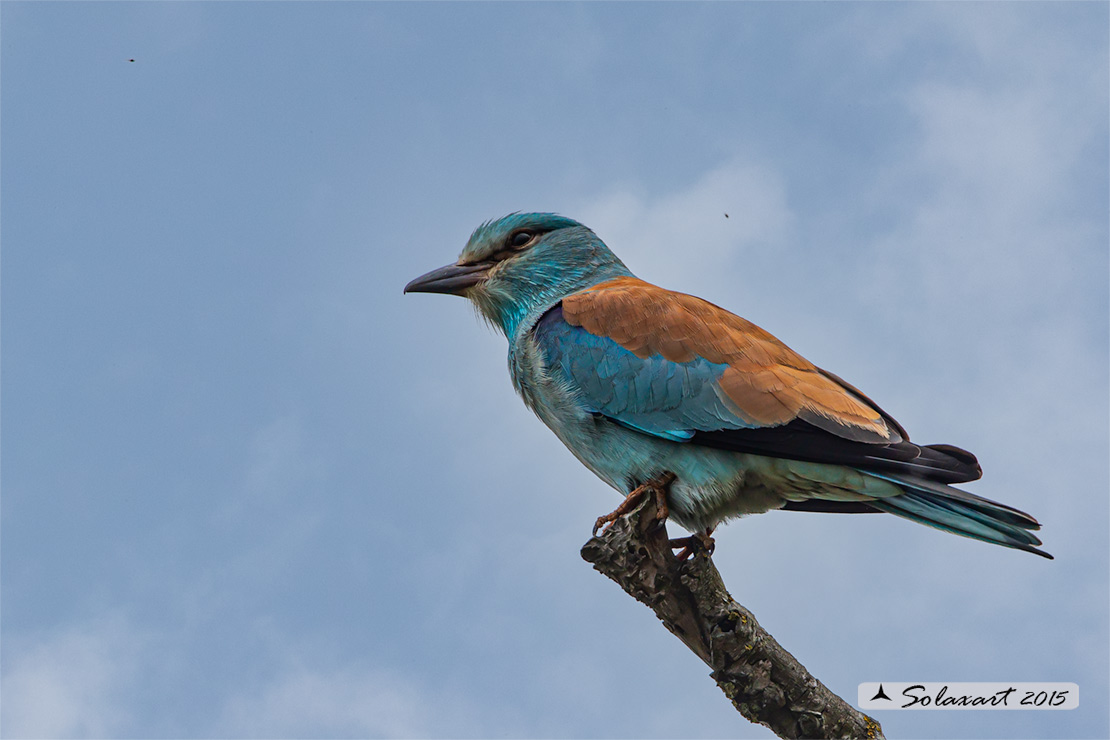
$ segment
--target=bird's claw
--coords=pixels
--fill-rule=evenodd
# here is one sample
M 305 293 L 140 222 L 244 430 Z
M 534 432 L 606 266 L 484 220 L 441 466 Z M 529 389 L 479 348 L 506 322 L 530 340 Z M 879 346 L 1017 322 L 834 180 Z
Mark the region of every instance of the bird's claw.
M 665 472 L 632 490 L 615 510 L 597 518 L 592 531 L 592 536 L 597 536 L 599 530 L 604 532 L 618 519 L 632 511 L 640 504 L 642 497 L 650 493 L 654 495 L 656 509 L 654 518 L 660 527 L 669 516 L 669 508 L 666 498 L 667 489 L 675 479 L 675 473 Z
M 715 551 L 715 542 L 711 535 L 711 529 L 703 532 L 696 533 L 687 537 L 672 539 L 668 542 L 672 549 L 682 549 L 675 555 L 680 562 L 684 562 L 700 551 L 709 556 Z

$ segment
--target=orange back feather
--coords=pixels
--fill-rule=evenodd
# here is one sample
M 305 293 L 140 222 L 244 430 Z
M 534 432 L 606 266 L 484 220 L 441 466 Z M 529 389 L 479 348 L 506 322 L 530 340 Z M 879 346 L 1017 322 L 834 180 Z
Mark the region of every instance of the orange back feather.
M 840 436 L 861 441 L 887 443 L 900 441 L 902 436 L 884 420 L 884 414 L 859 392 L 824 372 L 758 326 L 700 298 L 664 289 L 633 277 L 619 277 L 565 298 L 562 302 L 564 320 L 595 335 L 607 337 L 642 358 L 657 355 L 682 364 L 698 357 L 727 367 L 718 382 L 725 399 L 735 406 L 734 412 L 746 422 L 764 426 L 779 426 L 799 418 Z

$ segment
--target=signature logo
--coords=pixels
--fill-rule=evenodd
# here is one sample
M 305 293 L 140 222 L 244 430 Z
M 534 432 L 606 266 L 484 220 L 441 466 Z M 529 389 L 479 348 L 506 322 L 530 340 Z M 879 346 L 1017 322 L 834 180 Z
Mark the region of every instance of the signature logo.
M 974 683 L 942 682 L 884 682 L 859 684 L 857 703 L 860 709 L 868 710 L 887 709 L 938 709 L 947 710 L 968 709 L 1029 709 L 1034 710 L 1073 709 L 1078 707 L 1078 686 L 1073 683 L 1009 683 L 987 682 Z

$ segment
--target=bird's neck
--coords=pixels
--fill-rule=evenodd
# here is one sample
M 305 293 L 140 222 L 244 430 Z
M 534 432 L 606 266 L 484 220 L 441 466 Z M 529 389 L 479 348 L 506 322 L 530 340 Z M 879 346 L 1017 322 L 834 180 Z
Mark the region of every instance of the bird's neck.
M 544 285 L 532 284 L 512 297 L 501 295 L 489 295 L 479 306 L 481 312 L 513 342 L 519 334 L 529 332 L 541 316 L 568 295 L 583 290 L 610 279 L 633 275 L 626 266 L 614 257 L 613 261 L 563 270 L 559 281 Z

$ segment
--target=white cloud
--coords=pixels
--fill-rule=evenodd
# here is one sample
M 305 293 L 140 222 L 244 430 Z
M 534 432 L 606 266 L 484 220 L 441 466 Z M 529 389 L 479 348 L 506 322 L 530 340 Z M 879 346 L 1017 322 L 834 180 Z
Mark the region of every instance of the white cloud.
M 253 692 L 230 699 L 216 728 L 217 733 L 231 737 L 390 737 L 388 738 L 476 735 L 473 712 L 460 701 L 429 691 L 390 671 L 342 668 L 325 670 L 301 666 L 290 668 Z
M 2 733 L 7 737 L 36 738 L 72 737 L 118 737 L 126 733 L 134 708 L 130 694 L 138 678 L 138 658 L 148 642 L 120 618 L 106 618 L 66 628 L 55 633 L 38 633 L 15 639 L 5 638 L 4 651 Z
M 1081 176 L 1105 132 L 1106 92 L 1094 75 L 1070 73 L 1085 68 L 1065 40 L 1008 23 L 983 34 L 983 18 L 974 12 L 955 35 L 982 59 L 978 72 L 960 80 L 944 73 L 923 77 L 904 94 L 903 103 L 917 129 L 906 155 L 877 174 L 872 199 L 894 192 L 897 225 L 865 243 L 847 280 L 866 286 L 883 310 L 874 312 L 875 330 L 899 344 L 910 344 L 914 351 L 900 358 L 932 382 L 907 388 L 921 416 L 967 413 L 959 422 L 964 428 L 987 423 L 980 433 L 997 438 L 1018 435 L 1013 448 L 1028 446 L 1031 432 L 1048 438 L 1046 424 L 1059 425 L 1061 439 L 1099 420 L 1084 413 L 1105 371 L 1104 351 L 1091 340 L 1104 332 L 1106 304 L 1105 209 L 1092 199 L 1089 180 Z M 1037 55 L 1015 55 L 1013 49 L 1038 47 Z M 1005 44 L 992 37 L 1002 33 Z
M 793 216 L 788 208 L 783 178 L 769 167 L 735 160 L 706 173 L 688 187 L 662 195 L 637 195 L 634 188 L 616 188 L 585 201 L 574 211 L 627 263 L 634 273 L 651 282 L 689 292 L 717 289 L 724 293 L 741 257 L 750 257 L 788 239 Z
M 892 310 L 888 315 L 899 317 L 899 305 L 918 313 L 935 311 L 955 316 L 964 308 L 960 301 L 976 301 L 995 316 L 1011 311 L 1027 311 L 1055 301 L 1072 288 L 1084 266 L 1077 258 L 1088 257 L 1096 224 L 1082 218 L 1060 217 L 1061 206 L 1077 194 L 1069 175 L 1082 151 L 1086 133 L 1058 121 L 1052 96 L 1042 89 L 988 90 L 949 84 L 922 84 L 907 95 L 907 104 L 921 130 L 917 156 L 901 161 L 879 178 L 885 188 L 897 180 L 901 186 L 915 181 L 925 184 L 911 191 L 907 216 L 894 231 L 872 242 L 870 251 L 875 263 L 866 281 Z M 989 305 L 979 299 L 990 296 Z
M 161 668 L 170 666 L 172 674 L 189 664 L 189 644 L 173 639 L 156 639 L 153 632 L 139 630 L 122 618 L 105 616 L 87 622 L 13 639 L 5 637 L 3 682 L 2 733 L 7 738 L 126 737 L 136 723 L 149 721 L 140 699 L 146 678 L 161 673 Z M 210 720 L 186 711 L 188 732 L 215 737 L 410 737 L 481 736 L 489 734 L 479 728 L 477 714 L 465 700 L 419 683 L 390 670 L 348 666 L 309 666 L 283 639 L 272 644 L 283 667 L 258 687 L 231 689 L 217 676 L 212 683 L 226 689 Z

